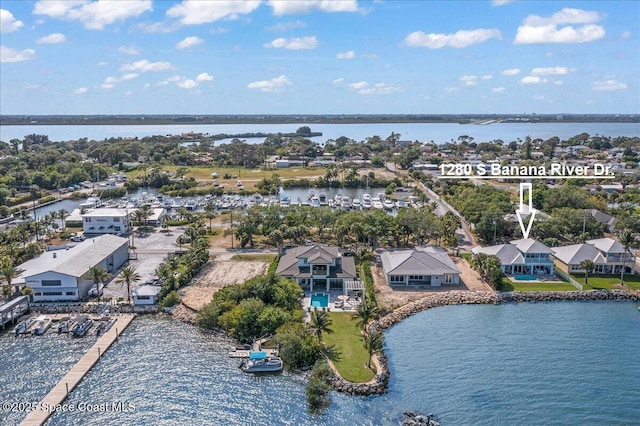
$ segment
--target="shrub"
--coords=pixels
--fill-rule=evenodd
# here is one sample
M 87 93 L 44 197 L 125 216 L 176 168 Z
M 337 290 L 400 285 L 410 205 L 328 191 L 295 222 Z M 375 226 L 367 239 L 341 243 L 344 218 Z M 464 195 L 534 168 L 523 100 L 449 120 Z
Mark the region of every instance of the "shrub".
M 160 303 L 160 307 L 166 308 L 167 307 L 171 307 L 176 305 L 180 303 L 181 301 L 179 294 L 174 290 L 169 293 L 164 297 Z

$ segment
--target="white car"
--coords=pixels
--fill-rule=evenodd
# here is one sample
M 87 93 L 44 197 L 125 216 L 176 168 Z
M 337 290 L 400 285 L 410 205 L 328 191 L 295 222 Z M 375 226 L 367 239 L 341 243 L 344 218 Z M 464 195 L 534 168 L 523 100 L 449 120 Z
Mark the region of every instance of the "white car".
M 75 236 L 71 236 L 70 241 L 75 242 L 81 242 L 85 240 L 87 238 L 83 235 L 73 235 Z

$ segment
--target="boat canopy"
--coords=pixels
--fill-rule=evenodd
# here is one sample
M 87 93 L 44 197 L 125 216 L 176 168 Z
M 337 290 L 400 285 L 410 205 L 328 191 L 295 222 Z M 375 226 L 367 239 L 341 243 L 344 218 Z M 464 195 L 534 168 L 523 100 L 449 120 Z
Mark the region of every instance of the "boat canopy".
M 249 355 L 249 359 L 253 360 L 258 359 L 263 359 L 267 358 L 267 353 L 263 351 L 251 351 Z

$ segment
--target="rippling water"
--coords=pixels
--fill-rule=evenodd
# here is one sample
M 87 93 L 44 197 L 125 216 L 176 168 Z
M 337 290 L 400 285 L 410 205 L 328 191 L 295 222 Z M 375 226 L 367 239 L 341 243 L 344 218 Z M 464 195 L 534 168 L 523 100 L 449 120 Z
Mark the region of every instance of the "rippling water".
M 135 404 L 135 410 L 117 413 L 88 411 L 53 415 L 49 425 L 175 425 L 217 424 L 296 425 L 390 425 L 399 423 L 402 411 L 415 410 L 437 414 L 444 425 L 581 425 L 586 424 L 611 425 L 640 424 L 640 312 L 634 302 L 557 302 L 531 304 L 450 306 L 430 310 L 414 316 L 395 326 L 386 333 L 385 349 L 389 357 L 392 376 L 388 395 L 368 398 L 356 398 L 333 393 L 331 408 L 321 416 L 308 415 L 306 406 L 304 381 L 296 375 L 250 377 L 237 369 L 237 361 L 226 357 L 232 342 L 166 318 L 149 316 L 137 318 L 93 370 L 70 396 L 69 403 L 111 404 L 121 402 Z M 17 339 L 4 334 L 0 339 L 1 400 L 10 400 L 42 397 L 76 360 L 91 342 L 51 335 L 38 339 Z M 19 422 L 23 416 L 14 416 L 0 420 L 0 424 Z

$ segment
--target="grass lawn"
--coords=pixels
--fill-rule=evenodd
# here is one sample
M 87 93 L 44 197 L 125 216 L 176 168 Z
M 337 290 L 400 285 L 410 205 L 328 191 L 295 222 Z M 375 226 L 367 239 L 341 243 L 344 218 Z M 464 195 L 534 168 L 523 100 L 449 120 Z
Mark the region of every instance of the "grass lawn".
M 617 275 L 589 275 L 588 280 L 588 285 L 583 286 L 585 290 L 596 289 L 604 289 L 609 290 L 619 288 L 617 285 L 620 283 L 620 275 L 616 274 Z M 629 287 L 640 291 L 640 275 L 634 275 L 626 274 L 624 277 L 624 283 Z M 584 274 L 572 274 L 571 276 L 580 283 L 584 285 L 585 283 L 585 279 Z
M 472 253 L 460 253 L 460 256 L 467 260 L 471 265 L 472 259 Z
M 241 255 L 235 255 L 230 259 L 233 261 L 262 261 L 270 263 L 275 259 L 276 255 L 272 254 L 243 254 Z
M 542 282 L 533 282 L 513 281 L 510 279 L 506 279 L 504 285 L 504 291 L 538 292 L 547 291 L 574 291 L 578 289 L 569 283 L 563 282 L 558 283 Z
M 216 178 L 222 185 L 226 182 L 231 182 L 235 185 L 235 180 L 260 180 L 264 178 L 271 178 L 274 173 L 277 173 L 281 179 L 286 179 L 310 177 L 324 176 L 326 173 L 326 169 L 321 167 L 297 167 L 278 169 L 250 169 L 235 167 L 222 167 L 214 166 L 198 167 L 193 166 L 187 167 L 188 171 L 186 177 L 193 177 L 199 181 L 207 181 L 212 182 L 215 180 L 210 176 L 214 172 L 218 172 L 220 177 Z M 169 171 L 174 172 L 179 166 L 164 166 L 163 169 Z M 144 171 L 137 170 L 129 173 L 133 176 L 144 175 Z M 238 177 L 231 179 L 222 179 L 225 174 Z M 228 183 L 225 187 L 229 187 Z
M 323 334 L 323 340 L 329 345 L 334 345 L 341 353 L 339 360 L 333 362 L 343 378 L 353 382 L 367 382 L 374 377 L 374 372 L 366 368 L 368 358 L 368 354 L 364 347 L 359 328 L 355 324 L 356 320 L 352 319 L 352 314 L 347 312 L 330 312 L 329 315 L 333 323 L 331 327 L 335 333 L 331 334 Z

